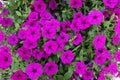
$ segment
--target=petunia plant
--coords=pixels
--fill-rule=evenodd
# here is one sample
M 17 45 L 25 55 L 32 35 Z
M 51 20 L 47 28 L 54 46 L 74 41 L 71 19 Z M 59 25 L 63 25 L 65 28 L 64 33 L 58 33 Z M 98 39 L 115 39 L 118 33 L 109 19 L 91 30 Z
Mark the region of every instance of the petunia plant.
M 120 77 L 120 0 L 9 0 L 5 3 L 0 3 L 0 80 L 109 80 L 113 77 Z

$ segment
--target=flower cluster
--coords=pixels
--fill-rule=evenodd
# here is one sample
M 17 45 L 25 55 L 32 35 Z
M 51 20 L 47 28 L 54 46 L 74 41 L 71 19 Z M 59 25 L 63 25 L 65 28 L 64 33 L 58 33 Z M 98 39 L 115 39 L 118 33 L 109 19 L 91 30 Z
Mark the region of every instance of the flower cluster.
M 28 15 L 26 20 L 22 23 L 20 29 L 15 33 L 7 34 L 6 30 L 0 30 L 0 44 L 3 46 L 0 46 L 0 69 L 4 70 L 11 69 L 15 61 L 13 60 L 18 60 L 20 59 L 25 64 L 24 68 L 20 68 L 20 67 L 16 70 L 13 71 L 10 75 L 10 79 L 13 80 L 25 80 L 29 79 L 34 80 L 61 80 L 64 76 L 66 78 L 62 80 L 69 80 L 70 79 L 75 80 L 79 78 L 85 80 L 102 80 L 109 79 L 107 78 L 109 74 L 113 76 L 119 76 L 118 64 L 116 63 L 120 62 L 120 51 L 118 50 L 112 52 L 114 46 L 118 46 L 120 42 L 120 7 L 119 9 L 120 1 L 118 0 L 107 0 L 99 1 L 97 2 L 101 2 L 101 4 L 105 6 L 105 10 L 103 10 L 95 8 L 89 10 L 89 7 L 86 11 L 82 9 L 82 7 L 86 8 L 85 7 L 86 2 L 88 4 L 87 0 L 73 0 L 67 1 L 63 0 L 64 5 L 65 4 L 69 4 L 69 8 L 73 11 L 73 15 L 70 19 L 64 20 L 58 18 L 61 17 L 61 13 L 63 19 L 65 14 L 64 10 L 60 12 L 61 8 L 59 1 L 55 0 L 46 1 L 42 0 L 34 0 L 34 1 L 30 7 L 31 10 Z M 3 6 L 1 2 L 0 4 L 0 8 L 2 11 L 0 14 L 0 23 L 2 28 L 8 28 L 13 25 L 13 19 L 9 17 L 5 17 L 10 14 L 7 8 L 3 9 L 2 10 Z M 112 33 L 112 39 L 109 33 L 107 36 L 107 32 L 103 32 L 105 31 L 109 31 L 110 30 L 105 30 L 103 31 L 106 22 L 112 23 L 114 24 L 110 24 L 115 28 L 111 30 L 115 32 L 114 36 Z M 111 29 L 108 24 L 107 29 Z M 67 14 L 71 11 L 67 12 L 66 10 L 66 14 Z M 60 79 L 58 77 L 63 77 Z M 16 58 L 17 59 L 12 59 L 12 58 Z M 54 11 L 59 11 L 57 12 L 57 13 Z M 17 57 L 13 56 L 17 55 Z M 23 64 L 18 63 L 21 65 Z M 94 4 L 96 6 L 94 7 L 98 6 Z M 70 76 L 69 78 L 67 77 Z

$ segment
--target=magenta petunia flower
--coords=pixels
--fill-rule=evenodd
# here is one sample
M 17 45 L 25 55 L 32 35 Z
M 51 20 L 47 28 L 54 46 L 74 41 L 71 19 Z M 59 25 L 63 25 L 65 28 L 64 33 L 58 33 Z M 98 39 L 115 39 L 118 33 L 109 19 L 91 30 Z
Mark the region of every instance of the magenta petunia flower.
M 61 42 L 58 40 L 56 40 L 57 45 L 57 49 L 56 52 L 58 52 L 64 50 L 65 44 L 66 43 Z
M 31 49 L 36 48 L 38 44 L 37 45 L 37 41 L 29 40 L 25 40 L 23 43 L 23 47 L 27 49 Z
M 108 67 L 105 67 L 100 71 L 99 76 L 105 76 L 108 72 L 109 71 Z
M 94 76 L 93 71 L 91 70 L 86 70 L 84 74 L 82 76 L 84 80 L 92 80 Z
M 93 44 L 96 49 L 103 48 L 105 46 L 106 42 L 106 36 L 102 35 L 98 35 L 94 38 L 93 43 Z
M 1 2 L 0 1 L 0 10 L 3 6 Z
M 3 15 L 8 15 L 9 13 L 8 9 L 4 9 L 2 12 Z
M 75 39 L 73 41 L 72 39 L 72 44 L 77 45 L 79 45 L 82 41 L 82 35 L 79 33 L 75 35 Z
M 44 67 L 44 68 L 46 75 L 55 75 L 57 73 L 58 69 L 58 65 L 53 61 L 49 62 L 47 62 Z
M 70 0 L 70 7 L 73 8 L 78 8 L 82 7 L 82 0 Z
M 18 70 L 16 71 L 12 74 L 10 78 L 12 79 L 10 80 L 27 80 L 27 76 L 22 70 Z
M 30 60 L 31 55 L 31 51 L 30 50 L 23 47 L 19 48 L 18 47 L 17 52 L 18 54 L 21 59 L 25 61 Z
M 9 35 L 7 41 L 10 45 L 16 45 L 18 42 L 18 37 L 15 35 Z
M 41 59 L 42 57 L 43 51 L 39 50 L 40 49 L 36 49 L 32 52 L 32 56 L 36 59 Z
M 57 43 L 55 41 L 51 40 L 47 41 L 44 45 L 44 51 L 48 54 L 50 54 L 56 52 L 57 48 Z
M 116 33 L 116 34 L 120 35 L 120 21 L 117 21 L 119 22 L 115 25 L 114 30 Z
M 4 70 L 10 67 L 12 63 L 12 55 L 10 53 L 6 53 L 2 52 L 0 54 L 0 69 L 3 69 Z
M 55 38 L 54 37 L 56 33 L 56 29 L 52 27 L 47 26 L 43 26 L 42 31 L 42 36 L 49 39 Z
M 77 74 L 84 74 L 87 68 L 84 62 L 82 61 L 80 62 L 76 62 L 76 65 L 75 68 L 76 66 L 75 71 Z
M 25 38 L 26 30 L 22 29 L 20 30 L 18 30 L 18 38 L 22 40 L 24 40 L 26 37 Z
M 82 17 L 83 15 L 83 13 L 81 12 L 75 12 L 74 15 L 74 19 L 78 19 Z
M 49 57 L 51 54 L 46 53 L 43 49 L 41 52 L 42 56 L 42 58 L 46 58 L 45 59 Z
M 63 52 L 62 52 L 61 56 L 61 60 L 63 64 L 70 64 L 73 60 L 74 59 L 74 55 L 71 50 L 67 50 Z
M 35 1 L 33 5 L 35 9 L 35 11 L 40 13 L 45 11 L 46 9 L 46 3 L 45 5 L 44 1 L 40 0 L 39 1 Z
M 107 59 L 111 60 L 112 58 L 112 54 L 109 52 L 110 51 L 105 48 L 99 48 L 101 49 L 96 49 L 95 52 L 95 54 L 99 55 L 100 54 L 104 54 L 105 55 Z
M 25 37 L 27 37 L 25 38 L 31 40 L 35 41 L 39 39 L 40 39 L 40 27 L 29 27 L 26 31 Z
M 103 0 L 104 5 L 109 8 L 115 8 L 118 4 L 119 0 Z
M 109 16 L 109 14 L 107 10 L 103 10 L 102 12 L 104 16 L 104 20 L 105 19 Z
M 92 10 L 88 15 L 88 22 L 91 24 L 96 24 L 100 25 L 101 24 L 104 17 L 102 12 L 98 10 Z
M 41 18 L 46 19 L 52 19 L 52 14 L 49 12 L 45 11 L 41 13 L 40 16 Z
M 99 76 L 97 80 L 105 80 L 105 76 Z
M 4 27 L 11 26 L 12 26 L 13 22 L 12 18 L 3 18 L 2 20 L 2 24 Z
M 52 28 L 57 29 L 60 27 L 60 22 L 56 19 L 51 19 L 46 21 L 44 26 L 47 26 Z
M 88 17 L 86 16 L 82 16 L 82 17 L 78 19 L 77 26 L 82 30 L 84 30 L 90 27 L 90 23 L 88 21 Z
M 50 0 L 49 3 L 49 7 L 51 10 L 55 10 L 57 8 L 57 4 L 55 0 Z
M 10 53 L 11 52 L 9 47 L 5 45 L 6 46 L 0 46 L 0 52 L 5 53 Z
M 40 27 L 39 23 L 30 19 L 29 21 L 28 19 L 26 23 L 25 21 L 25 27 Z
M 120 51 L 119 50 L 115 52 L 115 57 L 114 57 L 116 61 L 120 62 Z
M 114 20 L 119 20 L 120 18 L 120 8 L 115 8 L 112 13 L 113 14 L 115 14 L 115 16 Z
M 60 32 L 60 35 L 56 37 L 56 40 L 61 42 L 62 43 L 67 43 L 68 42 L 70 37 L 69 34 L 68 34 L 64 32 Z
M 78 20 L 74 19 L 73 19 L 71 24 L 70 27 L 70 28 L 76 32 L 79 32 L 80 30 L 80 28 L 77 24 Z
M 112 62 L 110 62 L 110 65 L 109 63 L 108 67 L 110 74 L 115 75 L 118 71 L 118 67 L 116 63 Z
M 0 45 L 5 39 L 5 35 L 3 31 L 0 31 Z
M 112 42 L 114 45 L 118 45 L 120 41 L 120 35 L 116 34 L 112 37 Z
M 66 22 L 61 22 L 61 23 L 60 27 L 61 31 L 65 32 L 70 31 L 70 21 L 64 21 Z
M 42 65 L 39 63 L 31 62 L 33 63 L 28 64 L 28 67 L 27 65 L 25 72 L 26 70 L 26 74 L 29 75 L 27 76 L 33 80 L 35 80 L 39 77 L 42 76 L 43 72 Z
M 38 20 L 38 13 L 36 12 L 30 12 L 29 16 L 28 14 L 28 19 L 31 20 L 35 21 Z
M 106 61 L 107 57 L 103 54 L 98 54 L 100 55 L 96 55 L 95 60 L 94 58 L 95 63 L 99 65 L 103 65 Z

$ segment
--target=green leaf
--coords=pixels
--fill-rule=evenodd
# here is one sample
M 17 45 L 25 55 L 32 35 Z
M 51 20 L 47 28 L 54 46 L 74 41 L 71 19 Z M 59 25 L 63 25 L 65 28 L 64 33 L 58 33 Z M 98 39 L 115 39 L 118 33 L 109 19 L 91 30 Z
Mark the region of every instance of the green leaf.
M 16 11 L 16 13 L 18 16 L 22 16 L 20 12 L 18 11 Z
M 64 76 L 65 80 L 66 80 L 70 79 L 73 73 L 73 71 L 72 70 L 68 70 L 70 71 L 66 72 Z

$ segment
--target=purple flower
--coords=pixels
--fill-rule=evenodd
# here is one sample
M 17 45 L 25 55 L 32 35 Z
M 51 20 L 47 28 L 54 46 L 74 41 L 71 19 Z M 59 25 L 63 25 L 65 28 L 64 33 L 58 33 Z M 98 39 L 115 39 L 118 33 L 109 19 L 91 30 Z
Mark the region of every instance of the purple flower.
M 84 30 L 90 27 L 90 23 L 88 21 L 89 18 L 86 16 L 82 16 L 82 17 L 78 19 L 77 26 L 82 30 Z
M 18 30 L 18 38 L 22 40 L 24 40 L 26 37 L 25 38 L 26 30 L 22 29 L 20 30 Z
M 107 59 L 111 60 L 112 58 L 112 56 L 109 51 L 105 48 L 99 48 L 101 49 L 96 49 L 95 52 L 97 55 L 102 54 L 104 54 L 105 55 Z
M 0 54 L 0 69 L 3 69 L 4 70 L 10 67 L 12 63 L 12 55 L 10 53 L 6 53 L 2 52 Z
M 82 17 L 83 15 L 83 13 L 81 12 L 75 12 L 74 15 L 74 19 L 78 19 Z
M 108 67 L 110 74 L 115 75 L 118 71 L 118 67 L 116 63 L 112 62 L 110 62 L 110 65 L 109 63 Z
M 28 39 L 23 42 L 23 47 L 27 49 L 31 49 L 36 48 L 38 44 L 37 45 L 37 41 L 29 40 Z
M 18 70 L 16 71 L 12 74 L 10 78 L 12 79 L 10 80 L 27 80 L 27 76 L 22 70 Z
M 104 54 L 100 54 L 96 56 L 94 60 L 95 60 L 96 64 L 101 65 L 103 65 L 106 61 L 106 56 Z
M 31 55 L 31 51 L 30 50 L 23 47 L 17 49 L 17 53 L 18 53 L 20 58 L 25 61 L 30 60 Z
M 109 8 L 115 8 L 118 4 L 119 1 L 117 0 L 103 0 L 104 5 Z
M 105 19 L 109 16 L 109 14 L 107 10 L 103 10 L 102 12 L 104 16 L 104 20 Z
M 80 30 L 80 27 L 81 26 L 77 25 L 78 20 L 74 19 L 73 19 L 71 24 L 70 27 L 71 29 L 77 32 L 81 31 Z
M 39 23 L 30 19 L 30 21 L 29 19 L 26 23 L 25 21 L 25 26 L 28 27 L 40 27 Z
M 5 35 L 3 31 L 0 31 L 0 45 L 5 39 Z
M 70 21 L 64 21 L 66 22 L 61 22 L 61 26 L 60 27 L 61 31 L 65 32 L 69 31 L 70 27 Z
M 40 49 L 36 49 L 32 52 L 32 56 L 36 59 L 41 59 L 42 57 L 43 51 L 39 50 Z
M 57 49 L 56 52 L 58 52 L 64 50 L 65 44 L 66 43 L 61 42 L 58 40 L 56 40 L 57 45 Z
M 42 56 L 42 58 L 46 58 L 45 59 L 49 57 L 51 54 L 46 53 L 43 49 L 41 52 Z
M 80 62 L 76 62 L 76 69 L 75 70 L 77 74 L 84 74 L 86 70 L 87 67 L 86 66 L 84 62 L 82 61 Z
M 16 45 L 18 42 L 18 37 L 15 35 L 9 35 L 7 41 L 10 45 Z
M 98 10 L 92 10 L 88 15 L 88 20 L 90 24 L 99 24 L 99 26 L 102 22 L 103 18 L 104 18 L 103 13 Z
M 116 34 L 120 35 L 120 21 L 117 21 L 119 22 L 115 25 L 114 30 L 116 33 Z
M 73 8 L 78 8 L 82 7 L 82 0 L 70 0 L 70 7 Z
M 2 20 L 2 24 L 4 27 L 11 26 L 12 26 L 13 22 L 11 18 L 3 18 Z
M 5 53 L 10 53 L 10 48 L 7 46 L 0 46 L 0 52 Z
M 33 80 L 35 80 L 39 77 L 42 76 L 43 73 L 42 66 L 40 63 L 31 62 L 33 63 L 28 64 L 28 66 L 26 68 L 26 73 L 29 77 L 30 78 Z
M 112 42 L 114 45 L 118 45 L 120 41 L 120 35 L 116 34 L 112 37 Z
M 60 27 L 60 22 L 56 19 L 49 19 L 51 20 L 47 20 L 45 23 L 45 27 L 46 26 L 57 29 L 58 28 Z
M 57 8 L 57 4 L 55 0 L 50 0 L 49 3 L 49 7 L 51 10 L 55 10 Z
M 0 10 L 3 6 L 1 2 L 0 1 Z
M 39 0 L 40 1 L 35 1 L 33 5 L 35 9 L 35 11 L 40 13 L 45 11 L 46 9 L 46 5 L 43 1 Z
M 92 80 L 92 79 L 94 76 L 93 71 L 91 70 L 86 70 L 84 74 L 82 76 L 84 80 Z
M 29 27 L 26 31 L 26 35 L 25 33 L 26 39 L 37 41 L 36 40 L 40 39 L 40 27 Z
M 115 60 L 119 62 L 120 62 L 120 51 L 119 50 L 115 52 Z
M 119 22 L 120 16 L 120 8 L 116 8 L 113 10 L 113 14 L 115 14 L 115 16 L 114 20 L 118 20 Z
M 70 37 L 69 34 L 68 34 L 64 32 L 60 32 L 60 35 L 56 37 L 56 40 L 61 42 L 62 43 L 67 43 L 68 42 Z
M 42 36 L 49 39 L 55 38 L 54 37 L 56 33 L 56 29 L 52 27 L 46 26 L 45 25 L 42 29 Z
M 51 40 L 47 41 L 44 45 L 44 51 L 48 54 L 50 54 L 56 52 L 57 48 L 57 43 L 55 41 Z
M 46 75 L 55 75 L 56 74 L 58 70 L 58 66 L 55 62 L 51 61 L 52 62 L 47 62 L 44 67 L 44 68 Z
M 52 18 L 52 14 L 49 12 L 45 11 L 41 13 L 40 16 L 41 18 L 46 19 L 51 19 Z
M 63 64 L 69 64 L 73 61 L 74 57 L 74 55 L 71 50 L 67 50 L 67 51 L 62 52 L 61 56 L 61 60 Z
M 100 71 L 99 76 L 105 76 L 108 72 L 109 71 L 108 67 L 105 67 Z
M 71 44 L 78 45 L 82 42 L 82 35 L 79 33 L 75 35 L 75 39 L 71 42 L 73 43 Z
M 29 16 L 28 14 L 28 19 L 31 20 L 36 21 L 38 18 L 38 13 L 36 12 L 30 12 Z
M 93 43 L 93 44 L 96 49 L 103 48 L 105 46 L 106 40 L 106 36 L 102 35 L 98 35 L 94 38 Z
M 105 80 L 105 76 L 99 76 L 97 80 Z
M 8 15 L 9 13 L 8 9 L 4 9 L 2 12 L 3 15 Z

